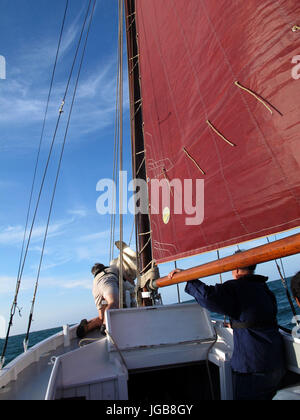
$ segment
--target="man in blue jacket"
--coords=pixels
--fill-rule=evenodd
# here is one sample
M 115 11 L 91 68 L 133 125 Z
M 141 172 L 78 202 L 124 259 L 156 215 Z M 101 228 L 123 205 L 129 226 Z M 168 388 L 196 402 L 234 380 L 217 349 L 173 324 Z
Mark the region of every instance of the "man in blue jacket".
M 300 308 L 300 271 L 292 278 L 291 283 L 291 288 L 293 296 L 297 303 Z
M 256 266 L 233 270 L 232 274 L 234 279 L 214 286 L 208 286 L 198 279 L 187 282 L 185 291 L 196 299 L 201 306 L 213 312 L 229 316 L 233 330 L 234 346 L 231 362 L 233 374 L 234 400 L 269 400 L 273 398 L 284 375 L 284 352 L 283 341 L 277 327 L 277 305 L 275 296 L 266 285 L 268 278 L 254 274 Z M 171 278 L 177 269 L 168 275 Z

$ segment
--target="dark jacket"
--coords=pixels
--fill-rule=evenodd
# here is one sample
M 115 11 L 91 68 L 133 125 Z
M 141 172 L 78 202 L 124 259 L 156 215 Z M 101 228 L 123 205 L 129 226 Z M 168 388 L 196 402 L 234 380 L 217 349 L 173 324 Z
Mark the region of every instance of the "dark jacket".
M 231 280 L 215 286 L 209 286 L 198 280 L 194 280 L 187 283 L 185 291 L 194 297 L 199 304 L 208 310 L 229 316 L 233 322 L 244 323 L 248 324 L 241 324 L 242 328 L 236 328 L 233 333 L 234 341 L 234 349 L 231 361 L 231 365 L 233 370 L 240 373 L 267 372 L 278 369 L 284 366 L 284 359 L 283 340 L 278 330 L 276 317 L 277 315 L 277 305 L 275 296 L 270 290 L 266 284 L 267 278 L 262 276 L 249 274 L 237 280 Z M 251 328 L 245 328 L 245 325 L 251 326 Z

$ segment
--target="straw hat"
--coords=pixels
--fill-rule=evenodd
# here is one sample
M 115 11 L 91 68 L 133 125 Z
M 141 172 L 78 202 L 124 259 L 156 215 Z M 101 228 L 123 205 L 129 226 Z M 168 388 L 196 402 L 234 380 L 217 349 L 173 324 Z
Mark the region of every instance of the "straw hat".
M 130 280 L 135 280 L 136 276 L 137 269 L 136 252 L 131 249 L 125 242 L 122 242 L 122 246 L 123 250 L 123 275 Z M 110 266 L 116 266 L 119 270 L 120 264 L 120 255 L 115 259 L 110 262 Z M 121 241 L 118 241 L 114 243 L 119 250 L 121 249 Z

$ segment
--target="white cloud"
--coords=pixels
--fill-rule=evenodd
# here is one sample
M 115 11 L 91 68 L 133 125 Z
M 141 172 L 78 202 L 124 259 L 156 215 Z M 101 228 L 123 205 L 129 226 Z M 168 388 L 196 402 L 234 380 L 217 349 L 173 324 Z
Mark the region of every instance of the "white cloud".
M 27 79 L 8 80 L 4 86 L 0 98 L 0 121 L 4 128 L 9 129 L 9 144 L 3 135 L 1 141 L 2 149 L 13 148 L 17 142 L 19 147 L 36 147 L 38 139 L 36 133 L 24 142 L 20 142 L 24 135 L 20 136 L 12 133 L 17 133 L 20 128 L 26 131 L 30 127 L 34 128 L 37 133 L 42 127 L 48 92 L 48 86 L 37 77 L 35 82 Z M 98 131 L 114 124 L 115 114 L 115 91 L 114 62 L 112 61 L 106 64 L 104 69 L 98 73 L 99 65 L 85 77 L 82 75 L 80 81 L 72 116 L 70 128 L 70 134 L 73 140 L 86 140 L 85 135 Z M 54 85 L 48 110 L 47 122 L 48 138 L 52 137 L 58 116 L 58 112 L 64 92 L 66 81 L 61 81 Z M 61 125 L 67 119 L 72 92 L 70 90 L 65 102 L 64 113 L 61 118 Z M 124 111 L 129 109 L 128 101 L 124 101 Z
M 88 215 L 88 211 L 86 209 L 82 208 L 80 208 L 76 209 L 68 210 L 67 213 L 73 216 L 81 218 L 86 217 Z
M 1 85 L 0 106 L 0 121 L 2 125 L 3 133 L 1 137 L 1 150 L 7 150 L 17 147 L 30 148 L 37 145 L 37 133 L 42 126 L 48 93 L 50 76 L 52 72 L 57 45 L 57 39 L 46 38 L 25 44 L 21 53 L 17 54 L 11 65 L 10 77 Z M 80 80 L 70 128 L 72 137 L 78 140 L 88 133 L 94 132 L 113 124 L 115 115 L 116 60 L 111 58 L 106 60 L 105 64 L 99 62 L 90 67 L 87 56 L 85 60 Z M 69 69 L 71 65 L 76 44 L 81 28 L 81 23 L 85 10 L 83 6 L 74 21 L 65 28 L 60 54 L 49 107 L 46 127 L 49 131 L 49 139 L 53 133 L 56 121 L 58 117 L 58 112 L 65 88 Z M 71 99 L 71 83 L 62 118 L 62 124 L 66 120 Z M 21 143 L 20 139 L 24 138 L 24 132 L 30 128 L 35 130 L 35 134 L 28 136 L 25 141 Z M 21 137 L 18 133 L 21 127 L 23 131 Z M 72 77 L 76 77 L 75 71 Z M 128 79 L 124 77 L 126 84 Z M 8 130 L 8 135 L 4 130 Z
M 90 290 L 92 289 L 92 283 L 89 277 L 87 276 L 86 278 L 77 280 L 72 280 L 64 281 L 64 284 L 60 287 L 67 289 L 82 288 Z
M 77 239 L 78 245 L 75 249 L 76 256 L 77 260 L 81 261 L 85 260 L 90 262 L 105 261 L 102 263 L 108 263 L 110 230 L 103 231 L 81 236 Z
M 84 277 L 71 278 L 59 276 L 47 277 L 42 276 L 39 284 L 39 288 L 45 288 L 52 287 L 50 288 L 71 289 L 79 289 L 77 288 L 91 289 L 92 285 L 91 280 L 88 275 Z M 15 291 L 16 281 L 16 277 L 12 276 L 0 276 L 0 294 L 8 293 L 12 293 Z M 33 276 L 29 277 L 22 277 L 20 291 L 33 290 L 36 281 L 36 277 Z
M 13 188 L 17 186 L 18 184 L 16 182 L 12 181 L 6 181 L 0 180 L 0 189 L 4 189 Z
M 19 245 L 23 241 L 24 233 L 24 227 L 20 225 L 15 226 L 11 226 L 5 227 L 0 228 L 0 245 Z M 64 228 L 68 225 L 73 222 L 73 218 L 72 220 L 66 220 L 53 223 L 49 226 L 48 233 L 48 237 L 58 236 L 64 233 Z M 41 226 L 34 227 L 32 231 L 31 239 L 34 243 L 34 241 L 41 240 L 44 236 L 46 228 L 46 225 L 39 225 Z M 28 238 L 29 233 L 28 231 L 26 238 Z
M 0 276 L 0 294 L 5 293 L 11 293 L 15 291 L 17 277 L 11 276 Z M 21 290 L 28 290 L 32 288 L 34 283 L 34 278 L 25 277 L 22 279 L 21 286 Z
M 105 230 L 105 231 L 93 233 L 91 234 L 82 236 L 78 238 L 78 241 L 81 242 L 94 242 L 99 240 L 108 239 L 110 234 L 110 232 L 109 230 Z

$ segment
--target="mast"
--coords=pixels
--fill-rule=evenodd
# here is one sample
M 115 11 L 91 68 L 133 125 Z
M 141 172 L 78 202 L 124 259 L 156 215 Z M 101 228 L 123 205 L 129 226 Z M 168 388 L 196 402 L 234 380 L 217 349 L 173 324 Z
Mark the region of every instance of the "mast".
M 132 167 L 133 179 L 141 179 L 146 180 L 145 152 L 144 137 L 143 133 L 142 102 L 139 65 L 138 38 L 135 15 L 135 0 L 125 0 L 126 26 L 129 82 L 131 125 L 132 149 Z M 150 266 L 152 259 L 152 251 L 149 215 L 139 212 L 135 212 L 136 241 L 137 245 L 137 261 L 140 274 Z M 152 304 L 151 299 L 147 298 L 141 298 L 140 303 L 144 306 L 149 306 Z M 147 288 L 143 291 L 147 292 Z
M 294 255 L 300 252 L 300 233 L 292 236 L 263 245 L 234 255 L 183 271 L 174 275 L 173 279 L 170 280 L 168 277 L 164 277 L 153 282 L 152 287 L 156 288 L 163 287 L 213 275 L 233 270 L 237 268 L 241 268 L 277 259 L 288 256 Z

